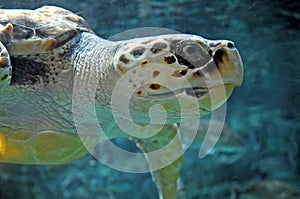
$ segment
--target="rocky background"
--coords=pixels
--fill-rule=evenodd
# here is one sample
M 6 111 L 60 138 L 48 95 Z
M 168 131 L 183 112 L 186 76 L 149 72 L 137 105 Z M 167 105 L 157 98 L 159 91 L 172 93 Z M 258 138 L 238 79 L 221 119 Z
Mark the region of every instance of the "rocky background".
M 300 182 L 300 49 L 300 5 L 298 1 L 286 0 L 278 1 L 264 0 L 232 0 L 217 1 L 203 0 L 167 0 L 163 1 L 139 0 L 108 0 L 94 1 L 34 0 L 12 1 L 2 0 L 0 4 L 1 8 L 35 8 L 45 4 L 62 6 L 84 17 L 99 36 L 106 38 L 123 31 L 134 28 L 152 26 L 169 28 L 185 33 L 198 34 L 208 38 L 226 38 L 233 40 L 239 49 L 244 62 L 245 72 L 244 84 L 234 92 L 227 104 L 228 113 L 223 137 L 212 154 L 202 159 L 197 158 L 202 139 L 198 138 L 186 154 L 180 180 L 180 198 L 191 199 L 203 198 L 207 199 L 224 198 L 228 199 L 257 198 L 263 199 L 278 198 L 284 198 L 288 199 L 299 198 Z M 87 156 L 70 164 L 55 166 L 32 166 L 16 165 L 0 163 L 0 198 L 37 198 L 41 199 L 54 198 L 70 199 L 83 198 L 116 199 L 157 199 L 157 193 L 149 174 L 132 174 L 119 172 L 105 166 L 94 160 L 91 156 Z

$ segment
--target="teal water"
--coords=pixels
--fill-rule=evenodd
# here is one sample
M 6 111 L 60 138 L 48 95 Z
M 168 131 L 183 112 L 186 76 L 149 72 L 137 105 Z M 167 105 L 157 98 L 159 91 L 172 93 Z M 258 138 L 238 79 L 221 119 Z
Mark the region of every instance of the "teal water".
M 240 51 L 244 63 L 245 75 L 243 85 L 235 90 L 227 105 L 226 131 L 216 149 L 212 154 L 202 159 L 197 158 L 201 140 L 197 140 L 186 153 L 180 180 L 180 198 L 192 199 L 247 198 L 269 199 L 284 193 L 287 199 L 300 197 L 293 193 L 300 191 L 300 51 L 300 2 L 288 0 L 282 1 L 255 1 L 247 0 L 223 1 L 169 0 L 165 1 L 135 0 L 125 0 L 115 1 L 111 0 L 91 1 L 21 1 L 15 2 L 4 0 L 0 2 L 2 8 L 35 8 L 45 4 L 57 5 L 62 6 L 79 14 L 85 18 L 98 35 L 105 38 L 129 29 L 150 26 L 169 28 L 184 33 L 198 34 L 211 39 L 222 38 L 233 40 Z M 135 198 L 156 199 L 157 193 L 149 174 L 131 174 L 119 172 L 109 168 L 97 162 L 91 156 L 87 156 L 70 164 L 57 166 L 25 166 L 0 163 L 0 198 L 78 198 L 131 199 Z M 275 188 L 269 190 L 265 188 L 268 184 Z M 122 145 L 131 145 L 122 139 Z M 275 196 L 270 195 L 279 190 Z

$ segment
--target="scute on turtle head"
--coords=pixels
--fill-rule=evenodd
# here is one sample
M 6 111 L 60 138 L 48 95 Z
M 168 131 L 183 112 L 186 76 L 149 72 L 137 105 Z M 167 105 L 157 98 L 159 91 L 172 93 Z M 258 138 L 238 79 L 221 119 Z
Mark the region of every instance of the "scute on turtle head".
M 80 32 L 93 32 L 85 20 L 79 16 L 65 9 L 53 6 L 45 6 L 34 10 L 20 9 L 13 10 L 11 9 L 4 9 L 0 11 L 0 28 L 2 35 L 0 35 L 0 39 L 8 48 L 11 54 L 21 55 L 25 54 L 42 53 L 48 52 L 62 45 L 78 34 Z

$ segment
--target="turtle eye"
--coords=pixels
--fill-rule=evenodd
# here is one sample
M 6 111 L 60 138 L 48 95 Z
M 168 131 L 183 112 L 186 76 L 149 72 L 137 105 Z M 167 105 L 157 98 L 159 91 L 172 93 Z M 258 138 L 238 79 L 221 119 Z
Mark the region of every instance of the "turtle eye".
M 192 43 L 188 44 L 184 46 L 183 47 L 183 52 L 185 56 L 188 61 L 193 62 L 195 62 L 201 59 L 201 54 L 202 52 L 199 45 L 195 43 Z

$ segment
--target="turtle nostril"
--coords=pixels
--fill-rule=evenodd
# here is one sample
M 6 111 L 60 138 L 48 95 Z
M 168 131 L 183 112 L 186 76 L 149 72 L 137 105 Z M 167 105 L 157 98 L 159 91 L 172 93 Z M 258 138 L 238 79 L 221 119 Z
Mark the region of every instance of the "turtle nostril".
M 228 42 L 227 45 L 228 48 L 234 48 L 234 43 L 232 42 Z

